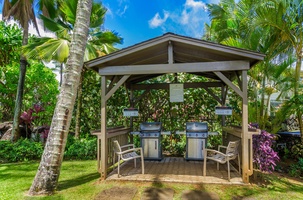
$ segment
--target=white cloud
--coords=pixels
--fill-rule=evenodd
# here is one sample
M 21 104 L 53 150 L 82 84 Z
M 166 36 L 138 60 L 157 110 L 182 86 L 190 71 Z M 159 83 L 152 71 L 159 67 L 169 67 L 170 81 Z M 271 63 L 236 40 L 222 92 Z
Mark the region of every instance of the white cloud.
M 128 8 L 128 5 L 125 5 L 123 9 L 124 10 L 118 9 L 116 13 L 117 13 L 117 15 L 121 17 L 122 16 L 123 16 Z
M 194 9 L 198 9 L 196 10 L 201 9 L 205 10 L 207 9 L 206 4 L 202 1 L 186 0 L 185 7 L 193 8 Z
M 37 18 L 36 18 L 38 26 L 39 32 L 41 37 L 55 37 L 55 34 L 52 32 L 45 30 L 43 26 L 43 21 L 41 19 Z M 37 30 L 36 29 L 33 24 L 34 23 L 30 23 L 29 28 L 29 32 L 30 34 L 38 36 Z M 11 24 L 17 24 L 20 28 L 20 26 L 17 22 L 13 20 L 10 20 L 6 23 Z M 0 14 L 0 19 L 2 19 L 2 14 Z
M 208 21 L 208 17 L 206 3 L 201 0 L 184 0 L 184 4 L 180 9 L 172 11 L 164 11 L 164 15 L 162 18 L 158 12 L 155 14 L 153 18 L 148 21 L 150 28 L 161 28 L 163 32 L 170 31 L 168 32 L 173 32 L 178 34 L 185 35 L 192 37 L 200 38 L 203 34 L 204 28 L 204 23 Z M 213 0 L 211 1 L 217 1 Z
M 163 13 L 164 11 L 164 15 L 162 19 L 160 15 L 158 14 L 160 13 L 156 13 L 154 17 L 148 22 L 150 27 L 152 28 L 156 28 L 160 26 L 165 23 L 169 16 L 169 12 L 168 12 L 164 10 Z
M 40 19 L 36 18 L 38 26 L 38 29 L 41 37 L 56 37 L 54 33 L 49 31 L 45 29 L 44 29 L 43 25 L 43 21 Z M 33 34 L 34 35 L 38 35 L 38 34 L 35 27 L 34 28 L 33 23 L 31 23 L 29 27 L 29 33 Z
M 189 20 L 189 14 L 184 10 L 183 9 L 182 14 L 180 20 L 181 24 L 188 24 Z

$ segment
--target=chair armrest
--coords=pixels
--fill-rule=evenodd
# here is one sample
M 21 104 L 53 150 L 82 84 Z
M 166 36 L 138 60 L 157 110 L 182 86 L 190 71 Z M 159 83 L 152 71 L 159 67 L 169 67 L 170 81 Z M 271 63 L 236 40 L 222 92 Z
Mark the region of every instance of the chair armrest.
M 120 146 L 121 149 L 125 148 L 130 147 L 134 148 L 134 144 L 130 144 L 126 145 Z
M 221 148 L 227 149 L 227 146 L 219 145 L 218 147 L 218 151 L 220 151 L 220 147 Z
M 214 154 L 222 154 L 220 155 L 225 156 L 227 155 L 219 151 L 211 149 L 205 149 L 205 155 L 207 158 L 207 152 L 210 152 Z
M 120 152 L 115 152 L 119 155 L 120 155 L 131 152 L 136 151 L 140 151 L 140 154 L 142 152 L 142 148 L 140 147 L 138 148 L 134 148 L 130 149 Z

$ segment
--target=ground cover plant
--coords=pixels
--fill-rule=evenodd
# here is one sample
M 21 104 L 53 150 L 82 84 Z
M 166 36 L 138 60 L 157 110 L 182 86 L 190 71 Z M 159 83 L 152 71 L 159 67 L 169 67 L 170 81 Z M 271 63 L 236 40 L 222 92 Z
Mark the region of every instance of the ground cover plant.
M 259 184 L 237 185 L 200 184 L 165 183 L 163 182 L 143 182 L 121 181 L 99 181 L 100 174 L 97 171 L 97 162 L 94 160 L 89 160 L 85 161 L 64 161 L 62 167 L 59 183 L 56 193 L 51 196 L 45 196 L 31 197 L 27 196 L 28 190 L 34 178 L 39 162 L 12 163 L 8 164 L 0 164 L 0 195 L 1 199 L 6 200 L 16 199 L 20 200 L 43 199 L 74 199 L 89 200 L 93 199 L 102 191 L 114 187 L 137 187 L 137 192 L 135 195 L 134 200 L 139 200 L 144 190 L 149 187 L 162 188 L 170 188 L 174 190 L 174 199 L 181 199 L 182 193 L 185 191 L 202 191 L 210 193 L 215 193 L 222 199 L 303 199 L 303 183 L 295 180 L 280 176 L 275 173 L 271 175 L 265 175 L 266 183 Z

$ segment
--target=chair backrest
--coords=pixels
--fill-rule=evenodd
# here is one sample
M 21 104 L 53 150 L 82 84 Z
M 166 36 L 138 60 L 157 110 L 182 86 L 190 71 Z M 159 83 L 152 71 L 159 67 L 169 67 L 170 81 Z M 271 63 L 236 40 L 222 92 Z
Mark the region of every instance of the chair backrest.
M 238 151 L 239 147 L 240 141 L 239 140 L 237 141 L 230 141 L 227 147 L 226 151 L 226 155 L 230 157 L 232 159 L 236 157 L 238 155 L 239 151 L 239 149 Z
M 114 145 L 114 152 L 121 152 L 122 151 L 119 143 L 117 140 L 115 140 L 113 141 Z

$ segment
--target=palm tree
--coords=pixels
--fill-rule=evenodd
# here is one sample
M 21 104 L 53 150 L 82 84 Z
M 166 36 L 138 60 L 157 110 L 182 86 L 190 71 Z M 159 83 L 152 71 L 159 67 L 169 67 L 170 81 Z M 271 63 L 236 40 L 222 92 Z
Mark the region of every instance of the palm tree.
M 66 0 L 60 2 L 58 16 L 54 19 L 43 16 L 41 16 L 42 19 L 46 28 L 56 33 L 57 38 L 48 38 L 50 37 L 37 38 L 31 43 L 24 47 L 24 52 L 28 59 L 29 58 L 41 59 L 47 61 L 55 60 L 61 63 L 61 71 L 69 53 L 70 39 L 70 33 L 72 33 L 75 21 L 76 9 L 78 1 L 76 0 Z M 115 32 L 109 31 L 105 31 L 100 28 L 104 22 L 104 18 L 107 10 L 99 3 L 93 3 L 92 12 L 90 19 L 91 21 L 88 42 L 85 50 L 84 61 L 86 61 L 112 52 L 118 50 L 113 45 L 117 43 L 121 43 L 122 39 Z M 80 109 L 82 106 L 82 77 L 80 81 L 78 93 L 78 99 L 76 119 L 75 137 L 79 138 L 80 127 L 79 123 L 80 119 Z M 83 74 L 85 70 L 84 68 L 82 74 Z
M 261 85 L 261 99 L 259 116 L 258 116 L 256 121 L 260 123 L 260 127 L 264 129 L 267 118 L 267 108 L 265 103 L 266 93 L 268 98 L 267 105 L 268 105 L 270 95 L 271 95 L 274 90 L 271 86 L 267 87 L 267 84 L 276 79 L 278 75 L 273 76 L 278 68 L 281 74 L 284 65 L 280 66 L 272 62 L 273 59 L 279 58 L 281 53 L 283 53 L 287 44 L 280 42 L 280 35 L 271 27 L 256 27 L 253 20 L 256 15 L 256 8 L 260 6 L 259 3 L 249 0 L 242 0 L 237 3 L 233 0 L 223 0 L 218 4 L 211 4 L 207 6 L 210 12 L 211 21 L 211 25 L 207 26 L 205 38 L 209 38 L 226 45 L 233 46 L 258 51 L 266 54 L 264 61 L 260 63 L 250 71 L 251 81 L 257 82 L 253 85 Z
M 302 104 L 300 101 L 300 96 L 302 95 L 302 91 L 300 91 L 300 76 L 302 59 L 303 37 L 303 2 L 298 0 L 271 0 L 262 2 L 256 10 L 256 15 L 254 19 L 254 23 L 256 24 L 256 27 L 271 27 L 279 35 L 279 39 L 281 43 L 287 44 L 287 51 L 292 50 L 296 58 L 296 64 L 293 76 L 293 89 L 292 87 L 293 95 L 293 103 L 299 108 Z M 297 109 L 296 113 L 300 128 L 301 136 L 301 143 L 303 143 L 303 134 L 302 109 Z
M 29 195 L 51 194 L 55 191 L 58 181 L 66 143 L 76 96 L 79 81 L 82 68 L 83 68 L 84 56 L 88 35 L 90 21 L 90 17 L 92 5 L 92 0 L 79 0 L 77 7 L 75 25 L 70 48 L 70 53 L 67 62 L 65 75 L 63 81 L 52 121 L 49 134 L 38 170 L 32 185 L 29 191 Z
M 69 50 L 70 42 L 70 34 L 73 30 L 75 19 L 77 3 L 77 0 L 68 0 L 64 1 L 61 1 L 59 5 L 59 16 L 54 19 L 42 16 L 41 17 L 46 28 L 56 33 L 57 38 L 49 38 L 45 37 L 41 38 L 37 38 L 31 43 L 24 47 L 25 55 L 29 58 L 41 59 L 47 61 L 55 60 L 61 63 L 61 73 L 64 64 L 66 61 Z M 89 36 L 84 56 L 84 61 L 86 61 L 112 52 L 118 50 L 113 45 L 117 43 L 121 43 L 122 39 L 115 32 L 109 31 L 104 31 L 100 28 L 104 22 L 104 18 L 107 10 L 99 3 L 93 3 Z M 82 106 L 82 77 L 85 72 L 85 69 L 83 69 L 79 85 L 76 118 L 75 137 L 79 139 L 80 131 L 80 109 Z
M 29 23 L 33 23 L 34 26 L 39 34 L 37 23 L 33 6 L 34 0 L 4 0 L 2 13 L 4 20 L 8 20 L 12 18 L 20 24 L 23 29 L 23 36 L 22 45 L 26 45 L 28 42 L 29 27 Z M 18 85 L 16 98 L 14 116 L 12 133 L 11 140 L 13 141 L 17 140 L 20 136 L 19 126 L 20 122 L 19 122 L 21 111 L 23 95 L 24 85 L 25 81 L 26 67 L 28 63 L 24 55 L 20 55 L 20 69 Z M 52 4 L 53 0 L 47 1 L 40 2 L 39 7 L 40 10 L 46 10 Z M 47 2 L 47 4 L 43 3 Z

